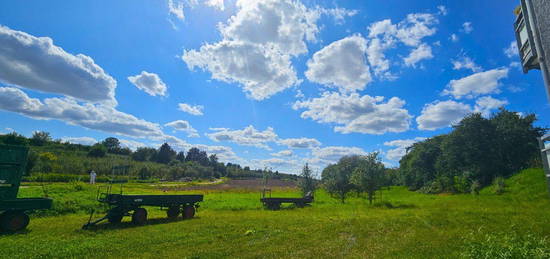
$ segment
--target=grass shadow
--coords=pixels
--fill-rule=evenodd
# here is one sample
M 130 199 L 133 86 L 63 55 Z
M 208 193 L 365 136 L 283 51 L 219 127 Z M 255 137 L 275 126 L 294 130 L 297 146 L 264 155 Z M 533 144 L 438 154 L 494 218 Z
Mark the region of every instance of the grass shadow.
M 380 208 L 397 209 L 406 209 L 417 208 L 417 206 L 413 204 L 402 204 L 398 203 L 394 204 L 388 201 L 384 201 L 382 202 L 378 202 L 372 205 L 374 207 Z
M 190 219 L 177 218 L 179 219 L 157 218 L 148 219 L 146 224 L 140 225 L 135 224 L 130 221 L 125 221 L 120 223 L 112 224 L 114 223 L 103 222 L 93 226 L 90 226 L 86 229 L 81 229 L 85 231 L 90 231 L 95 232 L 93 231 L 108 230 L 114 230 L 132 228 L 137 228 L 147 226 L 163 224 L 167 224 L 193 220 L 200 219 L 200 217 L 194 217 Z
M 311 204 L 305 204 L 301 207 L 298 206 L 294 204 L 289 204 L 291 205 L 281 205 L 281 207 L 277 209 L 270 209 L 264 206 L 258 210 L 271 211 L 286 211 L 297 210 L 305 208 L 311 207 Z
M 24 235 L 31 233 L 32 231 L 28 229 L 26 229 L 22 230 L 13 232 L 7 231 L 0 231 L 0 237 L 7 236 Z

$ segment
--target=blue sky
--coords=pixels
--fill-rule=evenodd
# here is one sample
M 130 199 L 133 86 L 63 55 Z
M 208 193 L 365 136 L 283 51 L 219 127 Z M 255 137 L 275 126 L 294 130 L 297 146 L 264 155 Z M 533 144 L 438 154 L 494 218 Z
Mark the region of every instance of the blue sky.
M 36 130 L 48 131 L 56 138 L 72 142 L 90 144 L 110 136 L 118 137 L 128 147 L 157 146 L 167 140 L 176 150 L 186 150 L 193 146 L 215 153 L 224 161 L 294 173 L 307 161 L 318 170 L 343 155 L 379 151 L 385 163 L 396 166 L 405 147 L 424 138 L 448 132 L 451 124 L 471 112 L 482 112 L 487 117 L 500 106 L 522 113 L 534 113 L 539 117 L 538 126 L 548 126 L 550 110 L 540 73 L 536 70 L 525 75 L 520 71 L 517 53 L 513 45 L 513 10 L 518 1 L 400 1 L 396 0 L 364 1 L 252 1 L 193 0 L 185 1 L 34 1 L 31 6 L 26 1 L 7 1 L 0 2 L 0 129 L 3 133 L 14 131 L 29 136 Z

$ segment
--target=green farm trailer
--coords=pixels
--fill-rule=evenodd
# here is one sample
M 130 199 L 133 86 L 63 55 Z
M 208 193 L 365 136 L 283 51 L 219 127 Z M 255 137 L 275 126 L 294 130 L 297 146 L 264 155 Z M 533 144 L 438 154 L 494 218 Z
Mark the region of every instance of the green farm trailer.
M 117 224 L 121 222 L 124 216 L 131 216 L 132 223 L 136 225 L 144 225 L 147 221 L 147 210 L 142 206 L 150 206 L 159 207 L 165 210 L 169 219 L 177 219 L 181 213 L 183 219 L 189 219 L 194 217 L 197 208 L 199 208 L 199 202 L 203 201 L 203 195 L 122 195 L 122 186 L 119 194 L 113 194 L 112 191 L 112 182 L 107 188 L 107 192 L 101 193 L 98 192 L 97 200 L 102 203 L 107 204 L 109 208 L 106 215 L 92 222 L 93 210 L 88 221 L 82 228 L 87 229 L 105 220 L 113 224 Z M 119 171 L 127 171 L 127 167 L 119 167 L 115 167 Z M 114 167 L 113 172 L 116 171 Z
M 262 196 L 260 200 L 264 205 L 264 207 L 270 210 L 279 210 L 282 203 L 289 203 L 293 204 L 297 207 L 302 208 L 308 205 L 314 201 L 313 193 L 307 193 L 304 197 L 298 198 L 288 197 L 290 198 L 284 197 L 271 197 L 271 189 L 264 189 L 262 192 Z M 266 197 L 266 192 L 269 192 L 269 197 Z
M 21 179 L 26 167 L 28 151 L 28 147 L 5 145 L 0 145 L 0 230 L 11 232 L 19 231 L 26 228 L 29 223 L 29 217 L 27 213 L 34 210 L 47 209 L 51 208 L 52 204 L 52 200 L 47 198 L 17 198 L 18 191 L 20 186 Z

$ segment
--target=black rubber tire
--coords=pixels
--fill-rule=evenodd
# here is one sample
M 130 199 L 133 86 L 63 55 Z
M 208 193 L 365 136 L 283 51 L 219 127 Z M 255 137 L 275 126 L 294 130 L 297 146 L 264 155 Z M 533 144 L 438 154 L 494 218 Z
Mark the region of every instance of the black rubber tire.
M 183 209 L 183 213 L 182 214 L 184 219 L 189 219 L 193 218 L 195 214 L 195 210 L 194 206 L 187 206 Z
M 176 219 L 179 215 L 181 211 L 179 206 L 170 206 L 166 212 L 169 219 Z
M 0 228 L 4 231 L 11 232 L 15 232 L 20 231 L 26 228 L 29 224 L 30 220 L 29 216 L 22 211 L 10 211 L 3 213 L 1 217 L 0 218 Z
M 143 208 L 139 208 L 135 209 L 133 214 L 132 217 L 132 223 L 136 225 L 144 225 L 147 221 L 147 210 Z
M 123 219 L 123 215 L 121 214 L 112 214 L 110 215 L 109 215 L 107 219 L 109 223 L 113 224 L 117 224 L 121 223 L 122 219 Z
M 268 209 L 271 210 L 279 210 L 280 208 L 280 203 L 276 202 L 271 202 L 273 203 L 268 203 L 267 206 Z
M 302 202 L 299 202 L 295 203 L 296 207 L 300 208 L 304 208 L 306 205 L 306 204 Z

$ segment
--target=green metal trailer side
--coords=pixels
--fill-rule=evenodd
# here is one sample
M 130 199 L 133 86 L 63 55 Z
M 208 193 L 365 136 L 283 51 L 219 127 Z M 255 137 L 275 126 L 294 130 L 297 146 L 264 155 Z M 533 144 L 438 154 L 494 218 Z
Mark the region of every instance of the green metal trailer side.
M 25 229 L 29 222 L 29 217 L 26 213 L 33 210 L 52 208 L 52 200 L 45 198 L 17 198 L 22 176 L 25 171 L 27 162 L 28 148 L 22 146 L 0 145 L 0 230 L 13 232 Z

